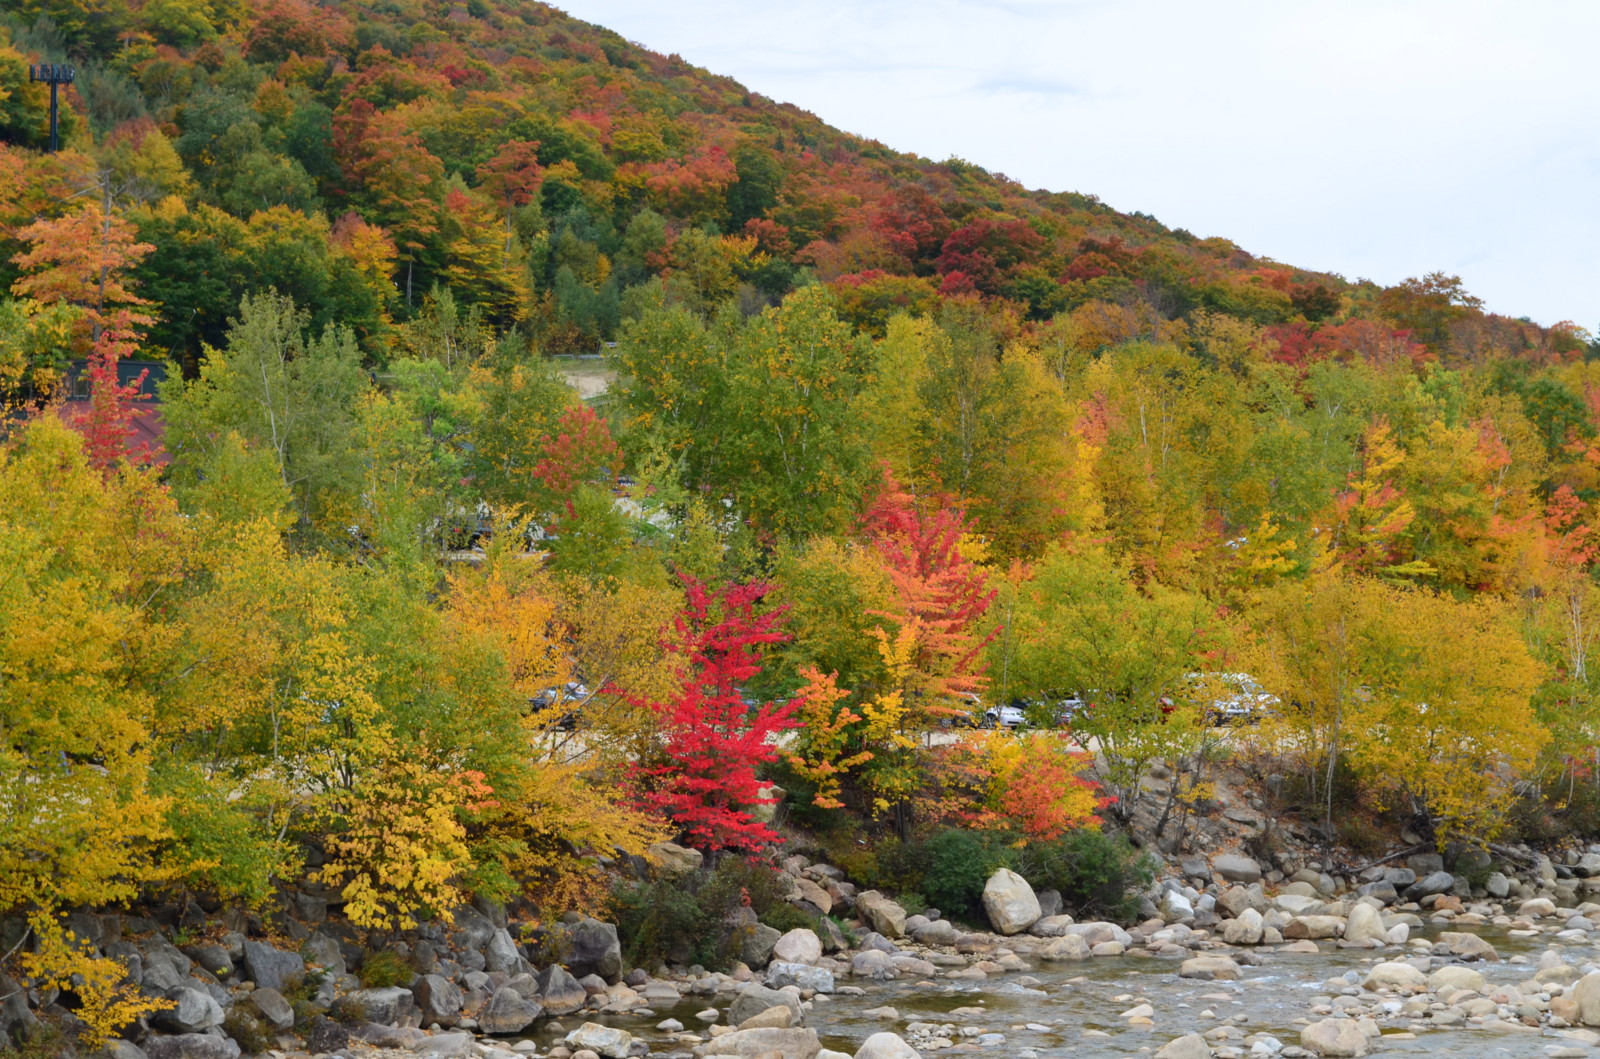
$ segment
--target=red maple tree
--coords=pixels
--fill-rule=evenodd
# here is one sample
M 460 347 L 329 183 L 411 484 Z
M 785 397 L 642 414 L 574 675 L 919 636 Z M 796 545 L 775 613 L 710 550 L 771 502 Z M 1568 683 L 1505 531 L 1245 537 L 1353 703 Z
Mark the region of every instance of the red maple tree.
M 706 851 L 725 849 L 752 851 L 777 841 L 778 836 L 752 814 L 753 807 L 773 801 L 763 797 L 756 769 L 778 756 L 772 736 L 795 726 L 792 703 L 747 705 L 740 687 L 762 670 L 761 648 L 788 638 L 778 629 L 784 615 L 781 609 L 757 613 L 756 606 L 771 587 L 765 583 L 729 584 L 717 595 L 693 577 L 683 576 L 687 602 L 675 621 L 676 649 L 686 656 L 689 673 L 670 701 L 630 698 L 634 705 L 651 710 L 659 717 L 661 745 L 654 761 L 637 764 L 633 771 L 644 805 L 663 812 L 677 824 L 690 845 Z

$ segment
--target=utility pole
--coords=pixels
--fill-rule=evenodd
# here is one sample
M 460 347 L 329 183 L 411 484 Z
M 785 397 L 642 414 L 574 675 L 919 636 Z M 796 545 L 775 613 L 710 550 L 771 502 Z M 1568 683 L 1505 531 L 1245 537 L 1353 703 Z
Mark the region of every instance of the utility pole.
M 60 85 L 73 83 L 75 75 L 75 69 L 71 64 L 42 64 L 30 65 L 29 70 L 30 81 L 48 83 L 50 87 L 50 152 L 55 153 L 59 148 L 58 123 L 58 90 Z

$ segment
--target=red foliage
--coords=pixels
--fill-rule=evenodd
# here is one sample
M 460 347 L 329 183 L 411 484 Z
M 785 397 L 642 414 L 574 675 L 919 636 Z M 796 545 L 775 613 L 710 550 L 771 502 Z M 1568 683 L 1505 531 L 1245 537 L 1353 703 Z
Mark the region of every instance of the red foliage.
M 130 384 L 119 383 L 117 363 L 131 349 L 125 322 L 118 319 L 126 310 L 114 313 L 87 360 L 86 371 L 90 386 L 90 397 L 86 413 L 73 418 L 71 425 L 83 434 L 89 463 L 109 477 L 124 460 L 137 464 L 148 463 L 154 455 L 145 444 L 132 444 L 137 432 L 134 424 L 138 411 L 135 402 L 149 398 L 139 392 L 148 372 L 143 372 Z
M 643 805 L 665 812 L 681 829 L 688 844 L 703 850 L 735 849 L 751 851 L 777 841 L 778 836 L 750 814 L 754 806 L 772 802 L 762 797 L 756 769 L 778 756 L 771 736 L 797 726 L 792 717 L 794 705 L 765 703 L 751 710 L 745 703 L 740 688 L 762 670 L 761 648 L 787 639 L 778 629 L 784 613 L 781 609 L 757 613 L 754 607 L 771 587 L 766 584 L 729 585 L 715 598 L 700 581 L 684 576 L 686 604 L 676 620 L 676 650 L 686 656 L 689 671 L 683 685 L 669 702 L 632 697 L 634 705 L 650 710 L 659 717 L 662 744 L 656 761 L 633 767 Z
M 976 692 L 984 683 L 981 653 L 988 641 L 977 636 L 974 627 L 996 597 L 996 591 L 989 589 L 983 571 L 960 553 L 960 542 L 969 530 L 964 512 L 943 502 L 927 510 L 919 509 L 913 497 L 901 488 L 886 465 L 880 491 L 863 516 L 862 527 L 883 560 L 898 597 L 899 613 L 885 615 L 899 622 L 916 621 L 924 634 L 915 664 L 917 669 L 932 679 L 926 690 L 935 700 Z M 954 714 L 962 711 L 933 703 L 928 712 Z
M 621 450 L 610 434 L 607 424 L 588 405 L 577 405 L 565 411 L 559 419 L 556 435 L 542 440 L 540 457 L 531 474 L 556 498 L 565 498 L 581 483 L 595 480 L 605 471 L 615 472 L 621 465 Z

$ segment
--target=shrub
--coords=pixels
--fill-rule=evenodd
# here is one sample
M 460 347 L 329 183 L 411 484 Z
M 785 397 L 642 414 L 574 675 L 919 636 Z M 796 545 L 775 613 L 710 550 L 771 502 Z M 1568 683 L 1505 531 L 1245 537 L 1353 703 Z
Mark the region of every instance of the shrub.
M 981 909 L 981 896 L 987 880 L 998 868 L 1015 866 L 1016 851 L 1009 846 L 1009 836 L 1002 833 L 947 830 L 934 835 L 922 844 L 926 866 L 918 888 L 928 901 L 945 913 L 976 915 Z
M 727 920 L 741 907 L 748 907 L 764 924 L 783 931 L 800 927 L 815 929 L 819 921 L 788 902 L 778 883 L 778 873 L 766 865 L 741 857 L 725 856 L 713 867 L 680 878 L 618 884 L 612 893 L 612 908 L 628 962 L 644 966 L 655 962 L 698 963 L 711 968 L 728 967 L 737 955 L 737 940 Z
M 380 951 L 368 955 L 363 959 L 358 972 L 358 976 L 365 987 L 376 988 L 408 985 L 414 976 L 413 970 L 402 957 L 392 951 Z
M 1076 915 L 1092 914 L 1124 922 L 1133 920 L 1137 914 L 1140 894 L 1154 878 L 1155 866 L 1150 858 L 1133 847 L 1124 836 L 1081 830 L 1067 833 L 1054 841 L 1034 844 L 1021 854 L 1019 871 L 1038 889 L 1056 889 L 1062 894 L 1064 907 Z

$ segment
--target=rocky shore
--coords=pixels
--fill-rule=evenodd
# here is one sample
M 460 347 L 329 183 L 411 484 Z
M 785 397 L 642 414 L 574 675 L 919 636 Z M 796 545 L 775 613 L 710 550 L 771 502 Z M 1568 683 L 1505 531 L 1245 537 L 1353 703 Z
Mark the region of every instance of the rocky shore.
M 105 1050 L 116 1059 L 237 1059 L 240 1055 L 612 1059 L 644 1055 L 836 1059 L 853 1054 L 824 1047 L 831 1018 L 844 1005 L 885 1025 L 854 1049 L 855 1059 L 887 1059 L 952 1050 L 1030 1057 L 1048 1052 L 1008 1044 L 1008 1030 L 1065 1037 L 1074 1031 L 1059 1020 L 997 1027 L 979 1004 L 952 1007 L 940 1019 L 906 1016 L 872 998 L 885 990 L 1000 989 L 1045 997 L 1084 979 L 1061 976 L 1106 959 L 1176 980 L 1233 984 L 1271 964 L 1324 954 L 1370 954 L 1364 967 L 1330 977 L 1291 1020 L 1299 1034 L 1271 1033 L 1205 1009 L 1176 1021 L 1136 992 L 1103 1018 L 1149 1030 L 1157 1059 L 1236 1059 L 1243 1056 L 1357 1056 L 1426 1034 L 1475 1031 L 1549 1038 L 1556 1054 L 1582 1055 L 1599 1042 L 1600 966 L 1595 963 L 1600 910 L 1600 848 L 1554 860 L 1516 850 L 1524 871 L 1472 859 L 1447 872 L 1434 854 L 1372 867 L 1355 877 L 1324 874 L 1314 862 L 1291 875 L 1238 854 L 1178 860 L 1145 898 L 1143 920 L 1129 927 L 1062 914 L 1059 896 L 1004 868 L 995 872 L 982 893 L 987 930 L 953 922 L 934 908 L 910 916 L 889 894 L 858 890 L 838 868 L 789 855 L 778 864 L 790 903 L 819 916 L 820 929 L 775 930 L 750 915 L 734 916 L 741 960 L 727 973 L 692 967 L 627 968 L 616 926 L 576 915 L 528 940 L 495 906 L 463 907 L 448 927 L 436 923 L 385 938 L 362 937 L 318 899 L 301 894 L 271 927 L 253 915 L 230 913 L 201 941 L 193 927 L 128 915 L 74 914 L 68 926 L 103 954 L 124 959 L 139 989 L 173 1002 Z M 0 982 L 0 1032 L 23 1040 L 41 1015 L 71 1019 L 56 994 Z M 663 845 L 654 857 L 658 873 L 688 873 L 699 866 L 693 851 Z M 1486 933 L 1543 952 L 1502 959 Z M 373 960 L 400 969 L 393 984 L 371 984 Z M 1490 966 L 1514 969 L 1513 981 L 1484 975 Z M 1080 1040 L 1105 1031 L 1077 1028 Z

